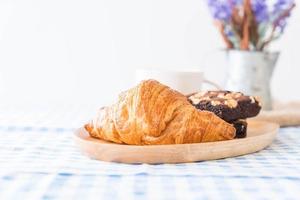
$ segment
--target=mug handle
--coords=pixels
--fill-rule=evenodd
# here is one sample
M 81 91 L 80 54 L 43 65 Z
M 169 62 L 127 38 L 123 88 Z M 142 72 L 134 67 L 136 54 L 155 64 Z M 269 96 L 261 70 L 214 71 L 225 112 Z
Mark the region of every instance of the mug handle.
M 203 83 L 205 83 L 214 87 L 216 88 L 214 89 L 221 90 L 223 89 L 216 83 L 212 81 L 205 79 L 204 78 Z
M 213 82 L 206 79 L 202 79 L 204 80 L 202 82 L 210 85 L 214 87 L 216 88 L 214 89 L 221 90 L 223 89 L 217 84 Z M 197 93 L 198 92 L 195 92 L 193 93 L 188 94 L 185 96 L 189 97 Z

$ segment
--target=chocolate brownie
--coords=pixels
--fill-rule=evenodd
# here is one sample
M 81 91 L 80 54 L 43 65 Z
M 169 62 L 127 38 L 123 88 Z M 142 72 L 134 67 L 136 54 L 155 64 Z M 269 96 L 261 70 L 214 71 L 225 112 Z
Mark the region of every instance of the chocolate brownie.
M 235 138 L 245 138 L 247 135 L 247 124 L 246 120 L 239 120 L 235 121 L 231 122 L 231 123 L 234 127 L 236 130 L 236 134 Z
M 219 117 L 228 122 L 235 121 L 239 119 L 244 119 L 255 116 L 260 112 L 261 106 L 259 102 L 256 97 L 252 96 L 247 96 L 240 92 L 222 91 L 208 91 L 196 93 L 188 97 L 189 100 L 197 109 L 210 111 L 215 113 Z

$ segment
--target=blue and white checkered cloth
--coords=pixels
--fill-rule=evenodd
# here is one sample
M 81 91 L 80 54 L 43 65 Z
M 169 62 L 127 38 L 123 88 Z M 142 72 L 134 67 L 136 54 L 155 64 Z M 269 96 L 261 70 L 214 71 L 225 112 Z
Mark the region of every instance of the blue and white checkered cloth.
M 162 164 L 158 165 L 109 163 L 89 159 L 81 154 L 73 142 L 73 129 L 80 126 L 90 113 L 84 112 L 87 108 L 75 108 L 67 107 L 56 109 L 52 108 L 46 111 L 38 112 L 17 111 L 13 109 L 3 108 L 0 117 L 0 200 L 13 199 L 135 199 L 300 199 L 300 127 L 288 128 L 281 129 L 274 143 L 263 151 L 249 155 L 233 158 L 212 161 L 181 164 Z

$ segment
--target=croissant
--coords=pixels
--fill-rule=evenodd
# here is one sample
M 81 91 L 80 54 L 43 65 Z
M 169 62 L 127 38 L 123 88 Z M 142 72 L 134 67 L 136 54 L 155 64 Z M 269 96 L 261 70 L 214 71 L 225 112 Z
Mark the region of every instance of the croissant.
M 210 142 L 233 139 L 235 135 L 235 128 L 231 125 L 215 115 L 214 113 L 206 111 L 200 111 L 190 104 L 185 96 L 154 80 L 145 80 L 135 87 L 119 95 L 118 102 L 109 107 L 104 107 L 100 109 L 96 117 L 89 123 L 84 126 L 92 137 L 117 143 L 137 145 L 179 144 L 188 143 Z

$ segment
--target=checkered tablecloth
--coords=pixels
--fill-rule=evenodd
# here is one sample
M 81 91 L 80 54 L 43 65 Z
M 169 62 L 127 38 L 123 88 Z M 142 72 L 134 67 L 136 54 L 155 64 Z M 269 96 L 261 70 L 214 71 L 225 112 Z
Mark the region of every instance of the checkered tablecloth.
M 300 199 L 300 127 L 280 129 L 280 133 L 273 144 L 263 151 L 250 155 L 233 158 L 212 161 L 183 164 L 162 164 L 158 165 L 138 164 L 133 165 L 116 163 L 111 163 L 92 160 L 82 155 L 76 147 L 72 139 L 74 129 L 82 124 L 90 115 L 93 107 L 66 105 L 58 108 L 54 107 L 40 108 L 36 110 L 7 107 L 0 107 L 0 200 L 13 199 L 136 199 Z

